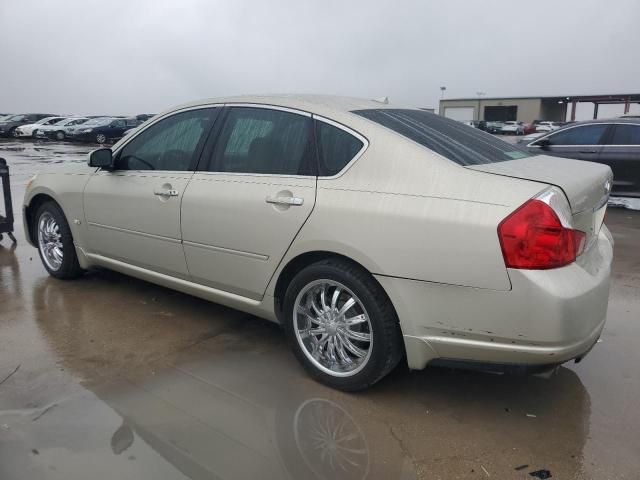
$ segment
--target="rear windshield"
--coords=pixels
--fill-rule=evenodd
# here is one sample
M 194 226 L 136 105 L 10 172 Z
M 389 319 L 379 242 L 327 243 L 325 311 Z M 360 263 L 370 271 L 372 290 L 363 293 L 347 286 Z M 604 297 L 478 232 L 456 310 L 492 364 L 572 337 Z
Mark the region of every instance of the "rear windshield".
M 366 109 L 351 112 L 375 122 L 400 134 L 460 165 L 477 165 L 518 159 L 531 156 L 526 150 L 499 139 L 481 130 L 427 111 L 404 109 Z

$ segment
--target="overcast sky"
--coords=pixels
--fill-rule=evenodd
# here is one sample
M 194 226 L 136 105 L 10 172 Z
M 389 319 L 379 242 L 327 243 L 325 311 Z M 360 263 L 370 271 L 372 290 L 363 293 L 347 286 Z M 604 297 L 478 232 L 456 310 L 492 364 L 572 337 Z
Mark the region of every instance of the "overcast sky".
M 426 107 L 437 107 L 441 86 L 447 86 L 445 97 L 473 96 L 480 90 L 488 96 L 640 92 L 640 1 L 569 0 L 447 1 L 335 1 L 271 0 L 267 1 L 149 0 L 0 0 L 0 112 L 37 112 L 93 114 L 127 114 L 154 112 L 194 99 L 245 93 L 313 93 L 376 97 L 388 96 L 394 102 Z

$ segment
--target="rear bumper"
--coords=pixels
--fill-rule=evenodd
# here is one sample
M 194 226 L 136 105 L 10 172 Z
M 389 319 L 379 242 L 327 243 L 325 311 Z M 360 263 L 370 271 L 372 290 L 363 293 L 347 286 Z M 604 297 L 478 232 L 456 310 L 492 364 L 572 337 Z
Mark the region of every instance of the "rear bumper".
M 608 302 L 610 269 L 613 253 L 613 240 L 604 225 L 596 241 L 575 263 L 562 268 L 550 270 L 508 270 L 512 286 L 510 291 L 501 291 L 432 283 L 380 276 L 376 277 L 391 298 L 400 319 L 410 369 L 421 369 L 434 359 L 443 359 L 501 364 L 534 365 L 548 365 L 559 364 L 584 355 L 598 339 L 604 327 Z

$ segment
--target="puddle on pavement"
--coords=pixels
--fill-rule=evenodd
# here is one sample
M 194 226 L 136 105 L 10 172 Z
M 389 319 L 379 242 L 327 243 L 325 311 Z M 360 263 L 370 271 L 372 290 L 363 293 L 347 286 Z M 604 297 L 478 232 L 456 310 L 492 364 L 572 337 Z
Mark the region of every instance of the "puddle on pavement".
M 640 334 L 640 259 L 636 251 L 640 240 L 640 214 L 626 210 L 610 210 L 607 219 L 617 243 L 609 321 L 601 342 L 581 364 L 562 367 L 551 378 L 502 376 L 432 368 L 411 374 L 401 367 L 366 393 L 344 394 L 312 382 L 289 352 L 280 328 L 246 314 L 101 269 L 69 283 L 47 277 L 35 250 L 24 242 L 19 207 L 26 180 L 38 169 L 49 167 L 30 150 L 7 150 L 0 141 L 0 156 L 10 160 L 19 246 L 0 243 L 0 383 L 0 413 L 0 476 L 2 480 L 135 478 L 139 479 L 222 478 L 360 479 L 369 478 L 527 478 L 528 472 L 550 470 L 555 478 L 634 478 L 640 468 L 638 395 L 640 354 L 635 343 Z M 86 150 L 59 144 L 34 148 L 39 156 L 84 161 Z

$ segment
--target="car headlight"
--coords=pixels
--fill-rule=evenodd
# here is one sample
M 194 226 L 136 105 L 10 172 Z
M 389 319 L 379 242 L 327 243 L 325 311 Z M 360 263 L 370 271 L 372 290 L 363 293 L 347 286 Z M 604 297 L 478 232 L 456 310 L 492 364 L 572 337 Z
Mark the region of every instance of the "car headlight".
M 88 129 L 84 129 L 83 132 L 84 133 L 90 133 L 94 130 L 91 128 L 86 128 Z

